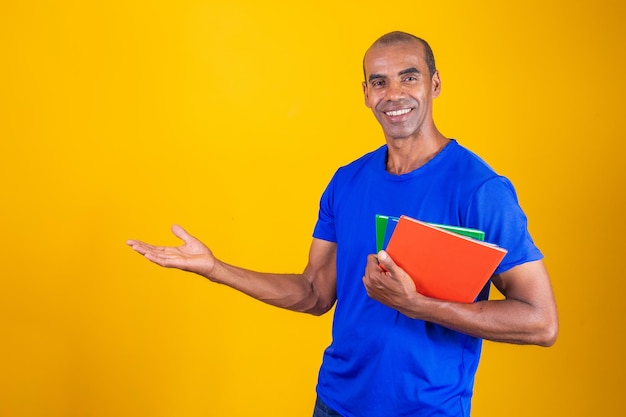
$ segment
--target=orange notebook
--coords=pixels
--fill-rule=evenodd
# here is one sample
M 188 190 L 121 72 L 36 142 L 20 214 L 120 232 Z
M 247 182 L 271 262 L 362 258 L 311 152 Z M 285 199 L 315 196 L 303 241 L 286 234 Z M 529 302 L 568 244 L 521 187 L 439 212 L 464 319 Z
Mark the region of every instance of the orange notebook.
M 386 251 L 398 266 L 405 270 L 414 281 L 418 292 L 426 296 L 444 300 L 470 303 L 474 301 L 508 251 L 495 245 L 450 232 L 406 216 L 401 216 L 387 247 Z

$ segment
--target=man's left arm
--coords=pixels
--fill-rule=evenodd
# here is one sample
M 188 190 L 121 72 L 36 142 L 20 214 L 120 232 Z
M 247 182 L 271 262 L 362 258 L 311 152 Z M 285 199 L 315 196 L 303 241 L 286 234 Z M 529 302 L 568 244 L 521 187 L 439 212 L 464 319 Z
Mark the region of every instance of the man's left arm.
M 542 260 L 524 263 L 492 277 L 493 284 L 506 298 L 502 300 L 489 300 L 472 303 L 460 303 L 444 301 L 426 297 L 418 293 L 412 279 L 382 250 L 377 256 L 369 255 L 363 281 L 369 296 L 399 311 L 409 317 L 432 322 L 472 336 L 495 341 L 519 344 L 531 344 L 549 347 L 555 343 L 558 332 L 558 321 L 556 305 L 548 273 Z M 386 272 L 380 267 L 379 262 L 385 268 Z

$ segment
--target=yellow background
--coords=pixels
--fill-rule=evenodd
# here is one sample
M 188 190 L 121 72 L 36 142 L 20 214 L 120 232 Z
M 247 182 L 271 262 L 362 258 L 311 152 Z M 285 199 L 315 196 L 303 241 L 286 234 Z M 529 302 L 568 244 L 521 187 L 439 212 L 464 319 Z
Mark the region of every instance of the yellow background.
M 0 2 L 0 162 L 2 203 L 0 207 L 0 416 L 310 416 L 317 370 L 330 336 L 331 315 L 318 318 L 274 309 L 196 276 L 153 266 L 126 247 L 126 238 L 138 238 L 154 243 L 175 244 L 168 227 L 177 222 L 205 241 L 223 260 L 253 269 L 298 273 L 305 264 L 320 195 L 335 169 L 383 143 L 380 129 L 362 101 L 362 53 L 378 35 L 398 28 L 424 37 L 433 45 L 444 88 L 434 107 L 438 128 L 479 154 L 515 183 L 534 238 L 545 253 L 560 310 L 561 334 L 555 347 L 548 349 L 486 343 L 477 379 L 473 410 L 475 416 L 610 416 L 622 414 L 625 339 L 623 320 L 625 239 L 624 120 L 626 15 L 619 1 L 441 1 L 435 2 L 327 1 L 61 1 L 7 0 Z

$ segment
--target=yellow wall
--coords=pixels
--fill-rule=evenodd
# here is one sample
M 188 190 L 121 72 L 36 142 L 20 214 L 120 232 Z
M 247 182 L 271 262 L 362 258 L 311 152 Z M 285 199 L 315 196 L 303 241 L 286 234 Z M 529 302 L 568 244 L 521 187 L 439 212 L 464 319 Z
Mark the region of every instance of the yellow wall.
M 317 369 L 330 332 L 330 316 L 318 318 L 277 310 L 194 276 L 150 265 L 125 246 L 128 237 L 173 245 L 168 226 L 176 221 L 207 242 L 221 258 L 242 266 L 279 272 L 299 271 L 304 266 L 319 196 L 336 167 L 383 143 L 380 129 L 361 100 L 361 54 L 376 37 L 395 28 L 428 38 L 436 53 L 444 90 L 436 102 L 435 115 L 440 130 L 476 151 L 515 183 L 537 244 L 544 250 L 560 308 L 562 330 L 557 346 L 547 349 L 487 343 L 477 379 L 474 416 L 608 416 L 621 414 L 625 344 L 623 319 L 624 201 L 624 42 L 626 33 L 622 1 L 527 0 L 514 5 L 499 1 L 450 1 L 398 3 L 364 0 L 350 5 L 336 0 L 296 1 L 64 1 L 6 0 L 0 3 L 0 170 L 2 181 L 0 272 L 0 416 L 307 416 L 311 413 Z

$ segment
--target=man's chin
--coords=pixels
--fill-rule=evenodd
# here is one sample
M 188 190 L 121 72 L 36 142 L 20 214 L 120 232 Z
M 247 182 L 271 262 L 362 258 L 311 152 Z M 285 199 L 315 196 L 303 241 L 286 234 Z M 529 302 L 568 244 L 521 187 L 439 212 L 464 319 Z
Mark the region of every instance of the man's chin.
M 413 131 L 406 130 L 388 129 L 384 129 L 385 137 L 389 139 L 396 140 L 405 140 L 410 138 L 415 135 Z

